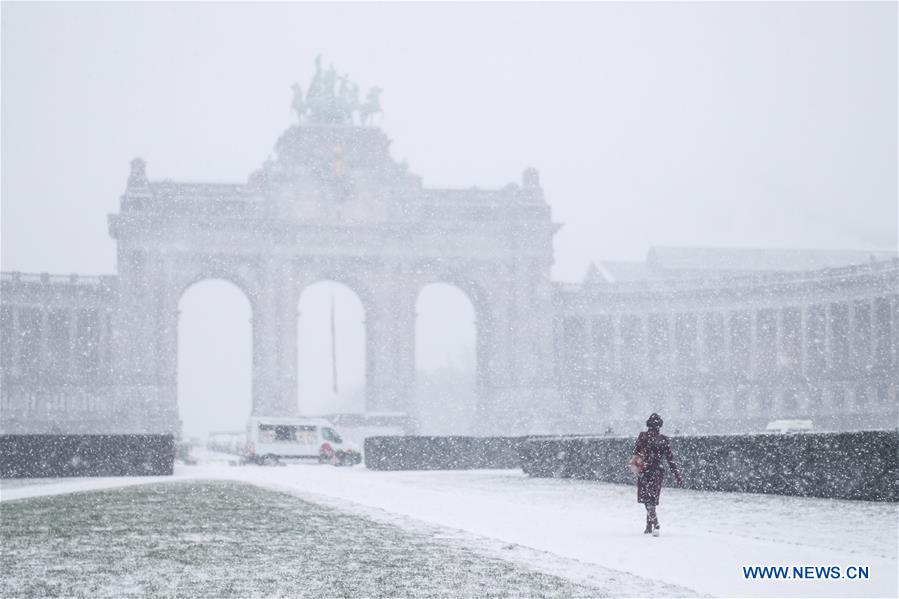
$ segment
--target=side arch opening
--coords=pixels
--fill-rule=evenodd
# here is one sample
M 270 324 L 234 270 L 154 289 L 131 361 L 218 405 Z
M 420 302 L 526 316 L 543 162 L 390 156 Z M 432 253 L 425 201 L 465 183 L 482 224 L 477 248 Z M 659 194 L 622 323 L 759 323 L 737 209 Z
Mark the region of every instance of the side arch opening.
M 223 279 L 204 279 L 193 284 L 184 291 L 178 301 L 177 362 L 177 401 L 183 439 L 198 438 L 205 442 L 211 433 L 240 433 L 245 427 L 252 409 L 252 308 L 247 296 L 237 285 Z
M 452 434 L 469 434 L 474 430 L 477 405 L 477 356 L 476 341 L 477 327 L 475 307 L 468 295 L 455 285 L 443 282 L 427 284 L 419 293 L 416 304 L 415 356 L 416 366 L 416 395 L 415 402 L 419 432 L 423 434 L 447 435 Z

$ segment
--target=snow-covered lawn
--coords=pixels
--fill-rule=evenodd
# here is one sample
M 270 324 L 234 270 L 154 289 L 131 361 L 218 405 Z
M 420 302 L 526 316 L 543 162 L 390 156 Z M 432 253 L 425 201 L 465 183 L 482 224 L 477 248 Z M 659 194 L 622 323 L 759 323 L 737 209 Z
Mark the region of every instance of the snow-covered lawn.
M 118 597 L 129 594 L 222 597 L 277 596 L 342 597 L 405 596 L 597 596 L 600 591 L 495 558 L 486 558 L 453 543 L 346 513 L 252 485 L 222 481 L 184 481 L 34 498 L 3 504 L 2 527 L 3 548 L 0 552 L 0 586 L 3 596 L 57 596 Z
M 599 590 L 600 594 L 675 596 L 702 594 L 719 596 L 892 597 L 897 596 L 897 504 L 888 504 L 742 494 L 711 493 L 665 488 L 659 510 L 663 536 L 655 539 L 642 534 L 644 513 L 631 487 L 586 481 L 531 479 L 516 471 L 382 472 L 321 466 L 233 467 L 221 462 L 177 469 L 175 479 L 235 480 L 280 490 L 378 523 L 395 525 L 412 533 L 438 538 L 486 557 L 496 557 Z M 745 580 L 741 566 L 810 566 L 869 566 L 869 580 Z M 4 480 L 0 497 L 5 499 L 61 492 L 87 483 L 80 481 L 8 488 Z M 137 484 L 146 479 L 122 479 L 122 484 Z

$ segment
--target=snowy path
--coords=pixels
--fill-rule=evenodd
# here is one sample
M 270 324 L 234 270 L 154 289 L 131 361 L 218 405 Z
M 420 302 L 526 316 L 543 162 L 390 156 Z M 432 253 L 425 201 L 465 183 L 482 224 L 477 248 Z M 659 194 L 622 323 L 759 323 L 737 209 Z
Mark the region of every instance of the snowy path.
M 35 497 L 48 496 L 85 491 L 109 489 L 138 485 L 171 481 L 174 477 L 166 476 L 157 477 L 113 477 L 79 478 L 23 479 L 0 479 L 0 501 L 7 501 Z
M 642 534 L 643 512 L 629 487 L 584 481 L 531 479 L 516 471 L 410 472 L 373 472 L 362 468 L 344 469 L 317 466 L 243 467 L 210 464 L 196 467 L 180 467 L 175 478 L 202 478 L 239 480 L 292 492 L 300 496 L 373 515 L 381 510 L 401 525 L 421 522 L 554 554 L 558 557 L 612 569 L 717 596 L 872 596 L 893 597 L 897 595 L 897 516 L 899 505 L 741 494 L 706 493 L 666 488 L 660 508 L 663 536 L 655 540 Z M 870 566 L 870 580 L 744 580 L 743 566 Z M 4 480 L 2 500 L 64 491 L 67 482 L 9 488 Z M 109 486 L 109 479 L 88 480 L 71 481 L 72 490 L 82 490 L 92 482 Z M 155 479 L 120 479 L 123 484 L 153 483 Z

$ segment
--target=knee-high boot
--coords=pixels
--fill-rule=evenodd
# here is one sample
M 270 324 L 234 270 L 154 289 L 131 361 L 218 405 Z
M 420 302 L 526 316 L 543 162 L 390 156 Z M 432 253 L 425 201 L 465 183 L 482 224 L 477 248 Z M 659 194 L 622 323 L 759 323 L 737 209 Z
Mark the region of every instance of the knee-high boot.
M 658 535 L 659 524 L 656 512 L 656 506 L 647 506 L 647 524 L 648 532 L 652 532 L 654 535 Z

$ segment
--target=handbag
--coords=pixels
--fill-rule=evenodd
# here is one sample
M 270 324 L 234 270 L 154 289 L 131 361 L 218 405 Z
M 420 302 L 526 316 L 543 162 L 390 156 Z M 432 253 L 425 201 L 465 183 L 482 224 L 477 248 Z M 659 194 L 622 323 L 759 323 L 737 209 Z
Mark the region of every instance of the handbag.
M 628 463 L 628 468 L 633 474 L 638 475 L 644 471 L 646 466 L 644 458 L 641 454 L 638 453 L 633 455 L 630 459 Z

